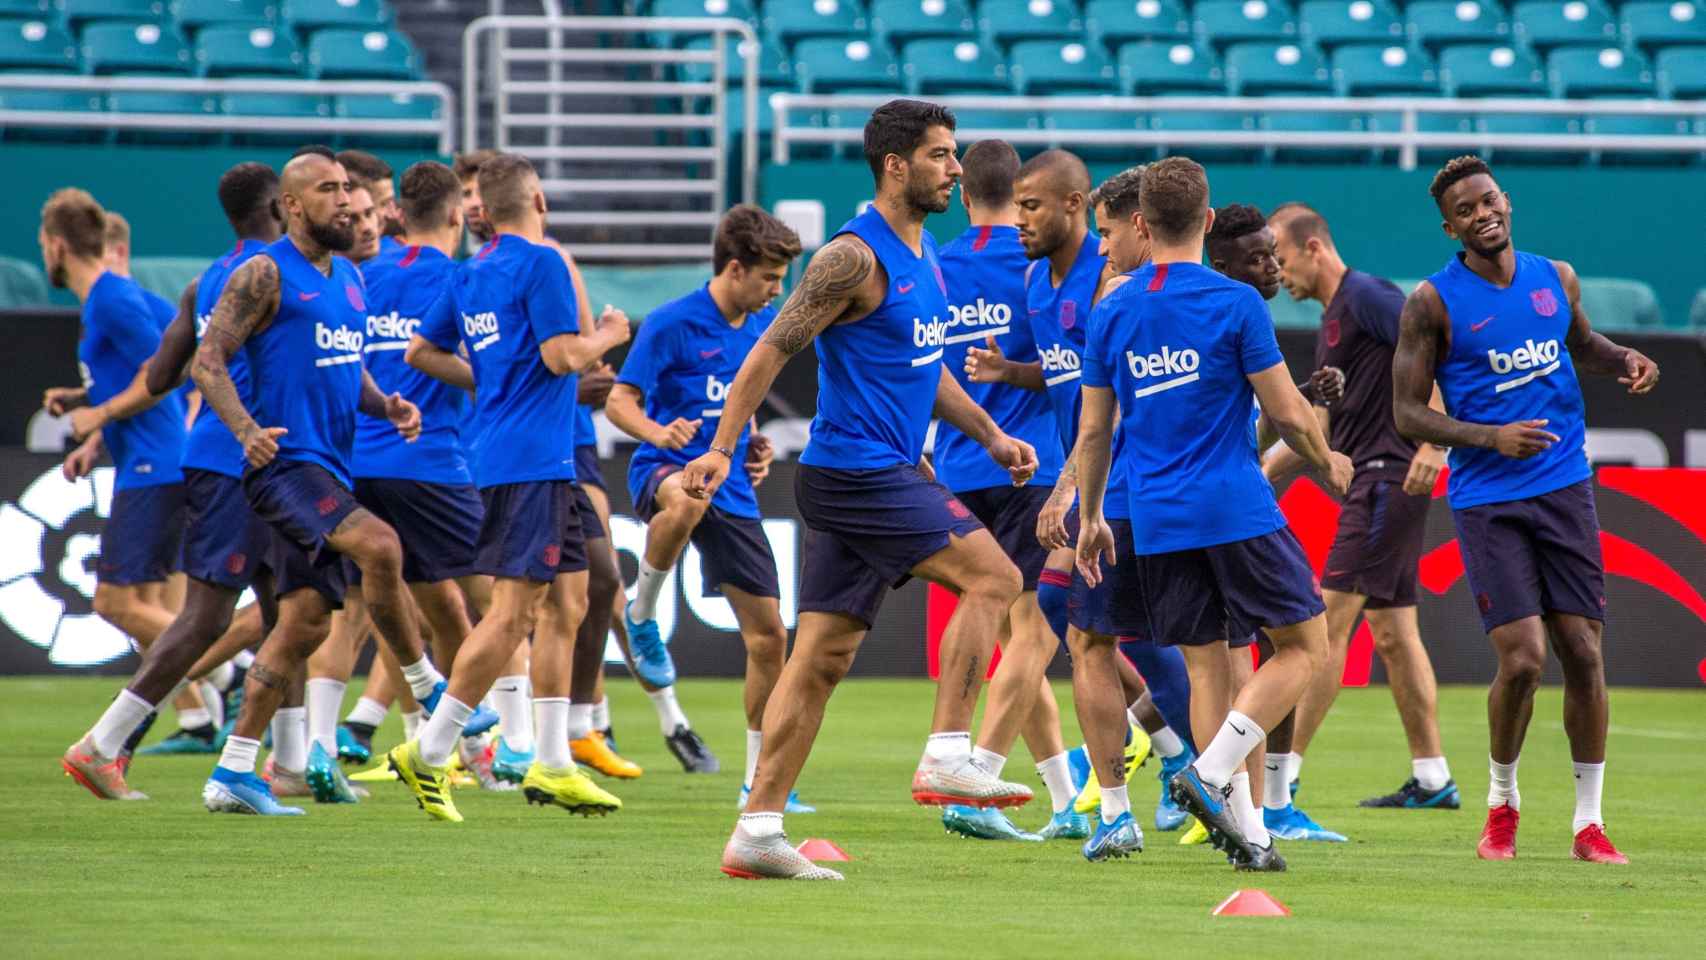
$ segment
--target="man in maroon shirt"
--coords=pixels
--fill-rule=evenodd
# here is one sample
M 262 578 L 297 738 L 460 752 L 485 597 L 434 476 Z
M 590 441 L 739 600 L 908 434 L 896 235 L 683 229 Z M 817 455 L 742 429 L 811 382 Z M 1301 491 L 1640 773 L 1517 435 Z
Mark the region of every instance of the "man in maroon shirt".
M 1326 604 L 1332 655 L 1327 668 L 1315 677 L 1299 702 L 1292 754 L 1284 756 L 1287 779 L 1295 779 L 1304 753 L 1337 696 L 1349 642 L 1360 615 L 1366 618 L 1385 666 L 1412 756 L 1412 777 L 1395 793 L 1363 800 L 1361 807 L 1459 808 L 1459 795 L 1442 752 L 1437 720 L 1435 675 L 1418 631 L 1416 585 L 1428 508 L 1446 452 L 1430 445 L 1418 446 L 1398 433 L 1393 416 L 1392 366 L 1404 293 L 1392 282 L 1347 268 L 1336 247 L 1322 215 L 1302 203 L 1286 203 L 1269 215 L 1283 283 L 1295 300 L 1315 299 L 1324 306 L 1315 359 L 1317 366 L 1333 366 L 1345 371 L 1344 397 L 1331 408 L 1316 406 L 1333 450 L 1347 454 L 1356 468 L 1321 581 Z M 1277 483 L 1302 467 L 1296 457 L 1283 449 L 1265 468 Z M 1431 405 L 1444 409 L 1436 386 Z

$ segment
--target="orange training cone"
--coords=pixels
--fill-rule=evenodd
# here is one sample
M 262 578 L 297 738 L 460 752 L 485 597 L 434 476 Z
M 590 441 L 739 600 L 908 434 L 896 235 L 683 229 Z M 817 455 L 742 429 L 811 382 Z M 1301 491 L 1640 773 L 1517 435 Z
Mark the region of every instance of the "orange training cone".
M 1237 890 L 1217 906 L 1211 913 L 1215 916 L 1291 916 L 1291 911 L 1265 891 L 1256 889 Z
M 850 857 L 841 847 L 829 840 L 818 838 L 808 838 L 797 847 L 797 851 L 803 856 L 810 860 L 820 862 L 828 861 L 833 862 L 851 861 Z

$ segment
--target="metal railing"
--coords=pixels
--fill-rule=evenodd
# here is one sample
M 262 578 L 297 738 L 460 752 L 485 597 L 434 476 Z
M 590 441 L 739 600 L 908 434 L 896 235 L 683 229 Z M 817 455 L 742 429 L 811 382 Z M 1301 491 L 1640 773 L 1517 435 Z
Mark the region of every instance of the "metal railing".
M 1706 103 L 1640 100 L 1445 99 L 1433 98 L 1168 96 L 1164 97 L 967 95 L 929 98 L 952 109 L 1014 113 L 1014 126 L 961 128 L 955 132 L 963 143 L 979 137 L 1001 137 L 1016 145 L 1188 147 L 1196 146 L 1394 149 L 1401 169 L 1415 169 L 1418 152 L 1424 148 L 1545 150 L 1569 152 L 1706 152 L 1706 134 L 1659 135 L 1499 133 L 1471 131 L 1423 131 L 1420 118 L 1432 115 L 1527 115 L 1687 117 L 1706 122 Z M 1239 116 L 1281 113 L 1397 116 L 1398 128 L 1392 131 L 1337 131 L 1136 129 L 1136 120 L 1147 113 L 1177 111 L 1217 113 Z M 771 159 L 780 164 L 789 163 L 793 146 L 800 144 L 861 144 L 862 126 L 831 127 L 803 126 L 790 120 L 789 111 L 874 108 L 893 98 L 883 94 L 806 95 L 778 93 L 769 98 L 774 121 Z M 1134 129 L 1026 128 L 1016 116 L 1061 113 L 1129 115 Z
M 416 119 L 386 119 L 226 114 L 173 114 L 102 111 L 0 110 L 0 126 L 159 131 L 419 135 L 436 137 L 439 153 L 453 152 L 456 112 L 453 92 L 445 84 L 429 81 L 347 81 L 180 78 L 131 76 L 119 77 L 70 76 L 62 74 L 0 73 L 0 90 L 47 90 L 81 92 L 100 95 L 127 92 L 176 92 L 216 96 L 233 93 L 278 93 L 317 96 L 359 95 L 420 96 L 440 103 L 440 117 Z

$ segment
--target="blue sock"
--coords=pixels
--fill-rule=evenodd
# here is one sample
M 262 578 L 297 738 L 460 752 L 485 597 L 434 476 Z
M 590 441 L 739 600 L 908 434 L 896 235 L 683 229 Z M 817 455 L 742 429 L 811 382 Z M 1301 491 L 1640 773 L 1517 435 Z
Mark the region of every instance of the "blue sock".
M 1065 650 L 1069 616 L 1068 610 L 1071 582 L 1071 573 L 1045 569 L 1040 573 L 1037 588 L 1037 602 L 1046 620 Z
M 1133 663 L 1149 688 L 1153 702 L 1167 724 L 1195 753 L 1196 749 L 1191 736 L 1190 715 L 1190 686 L 1182 653 L 1175 648 L 1138 640 L 1128 640 L 1120 643 L 1120 649 Z

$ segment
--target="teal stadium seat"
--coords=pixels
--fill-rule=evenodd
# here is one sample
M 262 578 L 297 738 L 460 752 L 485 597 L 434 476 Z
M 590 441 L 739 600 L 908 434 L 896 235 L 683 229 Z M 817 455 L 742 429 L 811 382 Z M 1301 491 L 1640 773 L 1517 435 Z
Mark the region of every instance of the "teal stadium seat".
M 1706 7 L 1693 0 L 1637 0 L 1622 5 L 1620 16 L 1624 35 L 1629 44 L 1651 53 L 1659 47 L 1688 44 L 1706 47 Z M 1693 54 L 1698 57 L 1701 51 L 1695 50 Z
M 1087 161 L 1104 161 L 1125 163 L 1145 162 L 1155 157 L 1154 148 L 1130 144 L 1101 144 L 1084 142 L 1081 135 L 1085 133 L 1129 132 L 1148 129 L 1147 117 L 1122 110 L 1096 109 L 1069 109 L 1052 106 L 1045 116 L 1044 128 L 1061 135 L 1049 146 L 1066 147 Z
M 0 71 L 55 72 L 71 72 L 78 68 L 77 49 L 69 34 L 59 26 L 40 20 L 0 20 Z
M 1212 51 L 1186 43 L 1142 42 L 1123 45 L 1118 52 L 1118 72 L 1122 93 L 1133 96 L 1152 96 L 1177 93 L 1218 94 L 1226 91 L 1225 79 L 1218 59 Z
M 1303 38 L 1329 52 L 1342 45 L 1352 43 L 1373 43 L 1390 44 L 1404 40 L 1404 22 L 1387 0 L 1306 0 L 1300 5 L 1298 17 Z
M 902 50 L 902 72 L 907 88 L 917 95 L 940 95 L 950 89 L 963 93 L 1007 93 L 1012 89 L 1006 59 L 990 46 L 973 40 L 925 39 L 909 42 Z
M 1496 114 L 1488 113 L 1479 117 L 1477 127 L 1481 132 L 1489 134 L 1539 134 L 1559 136 L 1576 136 L 1584 131 L 1583 121 L 1578 116 L 1547 113 L 1520 114 L 1502 113 Z M 1526 163 L 1560 165 L 1579 165 L 1589 158 L 1582 151 L 1557 151 L 1550 148 L 1522 148 L 1498 147 L 1491 150 L 1490 159 L 1495 163 L 1513 160 Z
M 1491 44 L 1467 44 L 1445 48 L 1440 54 L 1440 72 L 1442 84 L 1448 95 L 1462 97 L 1509 96 L 1544 96 L 1547 92 L 1540 64 L 1527 52 L 1503 45 Z
M 1530 0 L 1515 5 L 1512 12 L 1514 37 L 1540 54 L 1562 45 L 1609 45 L 1618 43 L 1618 28 L 1608 11 L 1595 0 Z
M 303 32 L 324 28 L 369 28 L 384 26 L 389 20 L 388 11 L 381 0 L 283 0 L 280 12 L 283 21 Z
M 1409 5 L 1407 12 L 1409 34 L 1416 43 L 1435 53 L 1447 45 L 1473 43 L 1498 44 L 1508 42 L 1510 28 L 1502 8 L 1490 0 L 1420 0 Z
M 1015 43 L 1009 55 L 1010 69 L 1015 92 L 1025 95 L 1042 95 L 1055 92 L 1072 92 L 1082 94 L 1113 93 L 1116 77 L 1113 63 L 1099 47 L 1075 41 L 1028 40 Z
M 277 21 L 278 10 L 276 0 L 172 0 L 169 9 L 180 27 L 186 30 L 195 31 L 206 26 L 222 24 L 252 25 Z
M 228 116 L 276 118 L 329 117 L 333 114 L 327 97 L 312 94 L 243 92 L 223 94 L 220 99 L 220 112 Z M 270 133 L 263 131 L 232 131 L 231 138 L 234 145 L 268 145 L 284 146 L 302 142 L 303 133 Z
M 1607 47 L 1565 47 L 1554 50 L 1548 58 L 1547 65 L 1552 87 L 1558 96 L 1568 98 L 1614 97 L 1650 97 L 1654 95 L 1654 81 L 1651 64 L 1643 54 Z
M 1085 9 L 1084 21 L 1088 34 L 1114 52 L 1125 43 L 1143 40 L 1189 42 L 1191 38 L 1191 21 L 1179 0 L 1090 0 Z
M 1296 40 L 1297 34 L 1296 18 L 1291 8 L 1282 0 L 1201 0 L 1193 7 L 1193 26 L 1201 42 L 1223 49 L 1233 43 L 1263 41 L 1283 42 Z
M 1314 50 L 1291 43 L 1252 42 L 1231 45 L 1225 52 L 1225 71 L 1229 91 L 1236 96 L 1256 96 L 1278 94 L 1325 94 L 1330 92 L 1330 74 L 1325 60 Z
M 763 86 L 793 85 L 793 64 L 772 37 L 762 37 L 758 42 L 758 83 Z M 730 35 L 725 41 L 725 59 L 728 81 L 731 86 L 737 86 L 744 82 L 747 62 L 740 55 L 741 46 L 748 41 Z M 712 78 L 713 64 L 706 62 L 682 64 L 679 68 L 682 80 L 693 82 L 706 82 Z M 708 51 L 713 49 L 714 39 L 709 36 L 701 36 L 688 41 L 682 46 L 685 50 Z
M 1660 51 L 1655 59 L 1657 85 L 1662 95 L 1671 99 L 1706 99 L 1706 58 L 1699 47 L 1674 47 Z
M 1595 328 L 1618 329 L 1651 329 L 1664 327 L 1665 321 L 1656 293 L 1650 285 L 1637 280 L 1601 277 L 1580 277 L 1581 308 Z
M 1155 109 L 1148 115 L 1150 129 L 1159 132 L 1178 132 L 1178 139 L 1161 147 L 1163 154 L 1182 153 L 1200 161 L 1209 162 L 1250 163 L 1260 159 L 1264 152 L 1261 148 L 1229 145 L 1207 145 L 1192 139 L 1192 134 L 1200 132 L 1256 132 L 1259 126 L 1257 118 L 1249 114 L 1189 109 Z
M 51 0 L 0 0 L 0 18 L 38 20 L 58 19 Z
M 867 32 L 867 20 L 863 7 L 855 0 L 784 0 L 765 4 L 762 14 L 763 27 L 766 34 L 776 38 L 785 45 L 791 45 L 801 39 L 814 36 L 849 37 L 864 36 Z
M 916 39 L 936 37 L 969 38 L 976 35 L 976 20 L 963 0 L 874 0 L 870 8 L 869 20 L 874 34 L 897 45 Z
M 725 105 L 725 110 L 731 138 L 737 145 L 745 130 L 744 97 L 744 88 L 734 88 L 729 90 Z M 756 126 L 759 137 L 769 137 L 774 126 L 774 113 L 769 99 L 773 94 L 784 92 L 781 88 L 760 87 L 757 98 Z M 703 109 L 705 113 L 711 111 L 708 103 Z
M 222 25 L 206 27 L 197 34 L 195 57 L 200 72 L 207 77 L 227 77 L 241 75 L 257 75 L 291 77 L 302 77 L 304 60 L 301 49 L 290 32 L 268 26 L 244 26 Z
M 68 27 L 74 30 L 84 23 L 101 20 L 115 21 L 122 20 L 150 22 L 160 22 L 166 17 L 166 11 L 163 0 L 54 0 L 61 19 Z
M 795 72 L 802 91 L 809 93 L 834 93 L 859 90 L 899 91 L 901 86 L 899 64 L 886 44 L 865 39 L 819 38 L 801 40 L 794 49 Z
M 1082 40 L 1084 27 L 1075 0 L 980 0 L 976 16 L 979 27 L 987 38 L 1004 46 L 1021 41 L 1050 39 L 1065 40 Z
M 408 94 L 340 95 L 333 99 L 333 116 L 344 119 L 379 120 L 436 120 L 442 117 L 442 105 L 440 101 L 427 97 Z M 361 144 L 384 145 L 420 150 L 436 150 L 438 142 L 436 135 L 406 134 L 378 134 L 364 133 L 357 137 L 343 137 L 345 142 L 354 141 Z
M 958 109 L 954 111 L 956 121 L 956 136 L 962 147 L 986 136 L 999 136 L 1002 132 L 1014 130 L 1041 130 L 1041 121 L 1036 113 L 1027 111 L 1006 111 L 979 109 Z M 943 95 L 950 95 L 955 91 L 949 91 Z M 974 91 L 961 91 L 969 94 Z
M 82 32 L 81 51 L 84 68 L 91 74 L 144 73 L 180 74 L 189 72 L 192 53 L 175 30 L 151 23 L 118 22 L 102 22 L 89 24 Z
M 408 80 L 415 78 L 417 65 L 412 45 L 403 35 L 394 31 L 373 31 L 329 29 L 315 32 L 309 40 L 308 59 L 310 76 L 320 79 L 389 79 Z
M 755 8 L 749 0 L 654 0 L 649 7 L 642 5 L 641 12 L 649 16 L 687 18 L 724 17 L 744 20 L 756 25 L 758 19 Z M 695 34 L 682 34 L 666 31 L 655 31 L 649 34 L 652 45 L 660 47 L 676 46 Z
M 1437 96 L 1440 91 L 1439 78 L 1432 59 L 1428 54 L 1393 44 L 1355 44 L 1341 47 L 1333 52 L 1332 71 L 1336 87 L 1342 95 L 1353 97 L 1405 96 Z
M 24 260 L 0 256 L 0 309 L 10 309 L 46 305 L 49 301 L 49 286 L 45 276 L 37 265 Z

